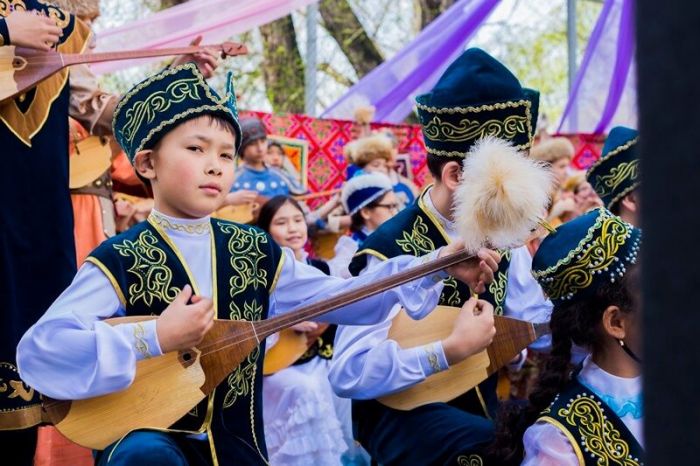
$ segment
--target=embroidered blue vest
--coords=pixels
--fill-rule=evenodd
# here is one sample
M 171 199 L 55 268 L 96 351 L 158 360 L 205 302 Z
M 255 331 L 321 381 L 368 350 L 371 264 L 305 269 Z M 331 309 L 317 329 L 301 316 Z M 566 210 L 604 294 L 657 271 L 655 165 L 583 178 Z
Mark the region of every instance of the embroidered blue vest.
M 418 256 L 426 254 L 448 244 L 449 238 L 439 222 L 425 205 L 424 197 L 429 194 L 426 189 L 414 203 L 383 224 L 364 241 L 349 266 L 350 272 L 356 276 L 366 267 L 368 255 L 372 255 L 384 260 L 403 254 Z M 495 412 L 497 401 L 495 390 L 497 380 L 493 377 L 450 403 L 469 412 L 488 417 Z M 510 251 L 504 251 L 494 280 L 480 296 L 494 305 L 495 313 L 501 316 L 505 301 L 509 262 L 511 255 Z M 460 307 L 470 298 L 470 291 L 468 286 L 452 277 L 444 280 L 444 287 L 439 303 L 443 305 Z
M 615 465 L 624 466 L 643 466 L 644 450 L 625 425 L 612 409 L 589 389 L 574 379 L 569 384 L 542 413 L 538 421 L 548 422 L 561 430 L 569 439 L 581 466 Z
M 128 315 L 160 315 L 187 283 L 197 292 L 193 278 L 175 245 L 158 225 L 149 220 L 136 225 L 127 231 L 102 243 L 86 260 L 101 268 L 111 281 Z M 221 465 L 250 465 L 265 464 L 267 455 L 264 437 L 262 414 L 262 368 L 264 349 L 264 341 L 211 395 L 170 428 L 174 431 L 183 431 L 209 434 L 213 458 Z M 282 263 L 282 251 L 267 234 L 256 228 L 216 219 L 211 219 L 212 255 L 215 269 L 213 287 L 214 299 L 218 319 L 260 320 L 267 317 L 270 295 Z

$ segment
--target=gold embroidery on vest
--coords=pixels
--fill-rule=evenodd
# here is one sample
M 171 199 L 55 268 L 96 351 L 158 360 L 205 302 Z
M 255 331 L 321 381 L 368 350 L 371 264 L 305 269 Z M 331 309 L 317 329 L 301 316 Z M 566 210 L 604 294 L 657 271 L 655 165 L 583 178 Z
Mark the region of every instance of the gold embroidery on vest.
M 419 215 L 414 222 L 411 233 L 404 231 L 402 239 L 397 239 L 396 244 L 405 252 L 413 255 L 418 256 L 431 252 L 435 250 L 435 246 L 432 240 L 426 235 L 428 232 L 428 227 Z
M 457 457 L 457 466 L 483 466 L 483 461 L 479 455 L 473 454 L 468 455 L 461 455 Z
M 65 11 L 53 5 L 48 2 L 41 0 L 37 0 L 38 2 L 46 7 L 49 18 L 53 19 L 57 26 L 62 29 L 68 26 L 70 22 L 70 15 Z
M 231 301 L 229 307 L 229 318 L 233 320 L 259 320 L 263 311 L 263 306 L 255 300 L 243 303 L 243 310 L 238 307 L 233 298 L 250 287 L 254 289 L 267 286 L 267 271 L 259 266 L 260 261 L 266 257 L 262 250 L 262 245 L 268 242 L 267 236 L 263 232 L 256 230 L 244 230 L 234 224 L 219 224 L 221 231 L 230 236 L 228 243 L 232 273 L 229 283 Z M 260 353 L 258 347 L 229 376 L 227 381 L 229 388 L 224 399 L 223 407 L 228 408 L 234 404 L 238 396 L 244 396 L 250 394 L 254 381 L 256 363 Z
M 150 231 L 143 231 L 135 241 L 125 240 L 120 244 L 113 244 L 115 248 L 122 257 L 132 257 L 133 263 L 127 271 L 135 276 L 136 282 L 128 286 L 128 301 L 131 306 L 141 299 L 146 306 L 151 306 L 154 298 L 169 303 L 176 297 L 180 289 L 171 285 L 172 277 L 172 272 L 166 264 L 166 253 L 157 246 L 158 240 Z
M 0 0 L 0 16 L 5 17 L 9 15 L 13 11 L 26 11 L 26 5 L 24 1 L 20 0 Z
M 597 465 L 604 466 L 615 464 L 622 466 L 640 466 L 640 461 L 630 455 L 630 449 L 628 443 L 621 438 L 621 434 L 606 417 L 601 407 L 600 403 L 584 395 L 579 395 L 564 408 L 559 409 L 558 413 L 569 425 L 578 429 L 578 434 L 585 452 L 598 458 Z
M 494 278 L 494 280 L 488 287 L 489 293 L 493 296 L 494 314 L 499 315 L 503 315 L 507 288 L 508 275 L 507 268 L 505 271 L 499 270 Z M 500 253 L 502 258 L 509 262 L 512 254 L 510 250 L 505 251 L 501 250 Z
M 629 162 L 619 164 L 611 169 L 609 174 L 606 175 L 596 176 L 594 189 L 602 197 L 612 193 L 616 190 L 621 183 L 628 179 L 633 181 L 637 179 L 639 171 L 638 172 L 639 160 L 634 160 Z
M 318 354 L 322 357 L 327 359 L 331 359 L 333 355 L 333 342 L 325 343 L 322 337 L 319 337 L 318 342 Z
M 5 394 L 8 399 L 13 399 L 18 397 L 27 402 L 31 401 L 35 394 L 34 389 L 23 383 L 19 376 L 17 368 L 14 364 L 7 362 L 0 362 L 0 366 L 1 366 L 17 375 L 17 380 L 0 378 L 0 394 Z M 11 410 L 0 410 L 1 411 L 13 411 Z
M 462 304 L 458 287 L 458 283 L 454 277 L 450 277 L 442 281 L 444 282 L 443 291 L 441 295 L 440 302 L 441 304 L 451 306 L 461 306 Z

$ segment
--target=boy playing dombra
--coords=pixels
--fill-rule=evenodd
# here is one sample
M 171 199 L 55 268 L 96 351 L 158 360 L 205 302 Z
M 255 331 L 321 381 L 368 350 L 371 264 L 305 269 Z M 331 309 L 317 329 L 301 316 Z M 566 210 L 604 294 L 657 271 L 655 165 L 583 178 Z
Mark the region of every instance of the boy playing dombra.
M 231 80 L 223 100 L 208 86 L 194 65 L 188 64 L 162 71 L 140 83 L 124 96 L 114 113 L 114 133 L 139 174 L 154 190 L 154 211 L 147 220 L 106 241 L 89 255 L 71 284 L 21 340 L 17 353 L 20 373 L 30 386 L 51 398 L 71 400 L 89 398 L 124 390 L 132 384 L 139 360 L 196 346 L 213 324 L 213 318 L 259 320 L 285 313 L 304 303 L 366 285 L 416 264 L 462 249 L 453 245 L 419 258 L 402 256 L 380 264 L 360 277 L 348 280 L 330 277 L 294 259 L 293 253 L 276 245 L 267 234 L 255 228 L 209 217 L 220 205 L 233 184 L 234 160 L 241 138 Z M 264 341 L 210 396 L 172 426 L 170 431 L 138 430 L 130 433 L 98 455 L 97 465 L 187 465 L 254 465 L 267 463 L 261 412 L 261 387 Z M 383 320 L 393 304 L 400 302 L 414 318 L 424 317 L 437 303 L 445 276 L 442 272 L 326 314 L 323 320 L 339 324 L 369 324 Z M 478 289 L 491 281 L 499 259 L 495 252 L 483 249 L 476 258 L 449 269 L 449 273 Z M 113 316 L 157 315 L 156 320 L 112 326 L 102 321 Z M 464 342 L 474 338 L 472 320 L 462 328 Z M 471 319 L 493 319 L 488 311 Z

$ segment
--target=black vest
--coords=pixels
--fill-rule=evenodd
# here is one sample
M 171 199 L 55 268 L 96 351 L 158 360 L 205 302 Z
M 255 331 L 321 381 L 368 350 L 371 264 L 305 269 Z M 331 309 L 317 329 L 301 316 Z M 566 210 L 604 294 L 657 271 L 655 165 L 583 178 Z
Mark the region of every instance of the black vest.
M 102 243 L 87 259 L 103 270 L 114 286 L 128 315 L 159 315 L 187 283 L 197 292 L 193 277 L 175 245 L 161 228 L 149 220 L 133 227 L 127 231 Z M 198 433 L 207 432 L 212 440 L 212 453 L 220 465 L 250 465 L 265 464 L 267 456 L 262 419 L 262 369 L 264 346 L 264 342 L 216 388 L 215 392 L 172 426 L 171 430 Z M 282 251 L 267 234 L 256 228 L 216 219 L 211 219 L 212 259 L 214 265 L 213 297 L 218 319 L 262 320 L 267 317 L 270 296 L 282 261 Z
M 623 466 L 643 466 L 644 450 L 613 410 L 589 389 L 574 378 L 562 392 L 557 395 L 549 407 L 543 411 L 538 421 L 548 422 L 558 428 L 569 438 L 582 466 L 614 465 Z
M 448 244 L 449 238 L 439 221 L 427 207 L 424 200 L 428 193 L 427 188 L 413 204 L 383 224 L 364 241 L 349 266 L 350 272 L 356 276 L 366 267 L 369 254 L 384 260 L 403 254 L 421 256 Z M 489 417 L 495 412 L 497 401 L 495 389 L 497 377 L 493 376 L 475 388 L 449 403 L 471 413 Z M 511 251 L 504 251 L 494 280 L 480 296 L 494 305 L 495 313 L 501 316 L 505 302 L 509 263 L 511 255 Z M 439 305 L 460 307 L 470 298 L 470 291 L 468 286 L 452 277 L 444 280 L 444 286 Z

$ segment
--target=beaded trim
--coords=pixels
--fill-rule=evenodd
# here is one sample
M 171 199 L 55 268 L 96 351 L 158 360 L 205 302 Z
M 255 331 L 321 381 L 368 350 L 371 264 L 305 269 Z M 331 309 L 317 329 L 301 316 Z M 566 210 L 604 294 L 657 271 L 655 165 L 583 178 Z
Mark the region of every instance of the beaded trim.
M 554 300 L 571 300 L 579 291 L 589 288 L 593 283 L 597 275 L 606 274 L 613 283 L 618 279 L 623 277 L 627 270 L 627 265 L 636 263 L 641 241 L 641 235 L 633 236 L 633 227 L 602 208 L 598 208 L 599 214 L 594 225 L 590 227 L 585 237 L 574 250 L 569 252 L 566 257 L 546 269 L 532 272 L 550 298 Z
M 151 211 L 148 219 L 165 229 L 180 231 L 188 234 L 197 235 L 203 235 L 208 233 L 210 224 L 208 219 L 197 222 L 180 224 L 182 223 L 175 223 L 156 211 Z

